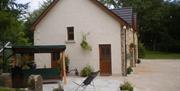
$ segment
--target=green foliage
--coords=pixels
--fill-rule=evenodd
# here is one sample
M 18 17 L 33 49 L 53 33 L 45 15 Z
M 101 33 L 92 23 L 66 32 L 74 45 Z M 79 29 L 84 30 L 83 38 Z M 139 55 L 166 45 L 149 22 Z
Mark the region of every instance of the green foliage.
M 88 32 L 87 34 L 83 34 L 83 38 L 81 44 L 80 43 L 82 49 L 83 48 L 85 50 L 93 51 L 92 50 L 92 49 L 90 45 L 88 43 L 86 38 L 88 34 L 89 36 Z
M 1 32 L 0 35 L 0 41 L 5 41 L 5 42 L 9 41 L 15 45 L 20 45 L 27 44 L 28 46 L 29 40 L 24 33 L 25 33 L 24 28 L 23 22 L 22 20 L 23 16 L 26 12 L 27 6 L 29 4 L 19 4 L 15 3 L 15 0 L 1 0 L 0 3 L 0 32 Z
M 127 70 L 127 74 L 132 74 L 130 73 L 134 71 L 133 70 L 132 67 L 128 67 Z
M 0 87 L 0 91 L 25 91 L 23 90 L 16 89 L 10 88 L 6 88 Z
M 70 72 L 69 71 L 69 66 L 70 60 L 68 55 L 65 55 L 65 63 L 66 73 Z M 56 60 L 58 61 L 58 67 L 57 68 L 60 72 L 62 69 L 62 65 L 63 67 L 62 60 L 63 59 L 58 60 L 60 59 Z M 44 68 L 46 68 L 45 66 Z
M 174 53 L 164 52 L 154 51 L 146 50 L 146 54 L 145 59 L 180 59 L 180 53 Z
M 133 91 L 133 85 L 132 87 L 131 83 L 127 82 L 124 82 L 124 84 L 120 86 L 120 90 L 122 90 Z
M 124 0 L 100 0 L 101 4 L 102 3 L 109 8 L 111 8 L 113 6 L 115 8 L 120 8 L 122 4 L 122 1 Z
M 67 74 L 69 71 L 69 63 L 70 61 L 69 56 L 65 56 L 65 64 Z
M 26 9 L 28 8 L 28 3 L 26 4 L 22 4 L 16 3 L 16 0 L 0 0 L 0 11 L 3 11 L 9 13 L 13 16 L 17 18 L 22 18 L 25 13 L 26 13 Z
M 180 21 L 180 4 L 176 4 L 169 2 L 165 2 L 165 0 L 99 0 L 103 3 L 109 8 L 113 6 L 116 8 L 121 7 L 133 7 L 133 12 L 134 10 L 137 14 L 137 29 L 139 34 L 140 34 L 139 38 L 146 48 L 152 50 L 156 51 L 173 52 L 180 52 L 180 35 L 179 37 L 180 31 L 180 25 L 179 27 Z
M 33 42 L 34 39 L 33 38 L 32 25 L 33 23 L 41 14 L 52 2 L 54 0 L 47 0 L 43 1 L 43 2 L 40 7 L 39 9 L 35 10 L 31 13 L 28 13 L 28 17 L 26 18 L 27 20 L 25 23 L 25 27 L 26 33 L 28 37 L 30 40 L 30 42 Z
M 80 73 L 80 76 L 85 77 L 90 75 L 93 71 L 92 67 L 89 65 L 88 65 L 82 69 Z
M 82 40 L 81 44 L 80 44 L 83 49 L 86 50 L 90 50 L 91 52 L 92 49 L 89 45 L 86 40 Z
M 179 37 L 180 32 L 179 31 L 180 27 L 178 24 L 180 23 L 179 18 L 180 20 L 180 12 L 177 11 L 180 11 L 180 6 L 178 5 L 167 2 L 164 2 L 164 0 L 124 0 L 124 6 L 128 6 L 133 7 L 138 14 L 138 28 L 140 35 L 140 39 L 143 44 L 144 42 L 144 46 L 149 49 L 152 50 L 158 51 L 175 52 L 180 52 L 180 35 Z
M 138 46 L 138 57 L 140 58 L 144 58 L 146 54 L 145 53 L 145 48 L 142 43 L 139 43 Z
M 36 20 L 47 7 L 51 4 L 53 0 L 47 0 L 43 1 L 43 2 L 40 7 L 39 9 L 35 10 L 31 13 L 29 13 L 27 19 L 29 21 L 25 22 L 28 23 L 30 25 Z
M 8 58 L 12 55 L 12 51 L 10 50 L 4 50 L 4 62 L 3 60 L 2 64 L 0 64 L 2 66 L 3 72 L 6 72 L 4 73 L 9 72 L 10 72 L 10 68 L 11 70 L 10 66 L 11 60 Z
M 59 88 L 54 88 L 53 91 L 59 91 Z

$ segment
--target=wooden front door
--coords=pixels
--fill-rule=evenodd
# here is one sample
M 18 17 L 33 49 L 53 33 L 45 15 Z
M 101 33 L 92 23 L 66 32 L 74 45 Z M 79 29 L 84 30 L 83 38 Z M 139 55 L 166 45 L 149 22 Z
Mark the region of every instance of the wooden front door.
M 99 49 L 100 59 L 100 75 L 111 75 L 112 74 L 111 67 L 111 45 L 110 44 L 107 44 L 103 45 L 99 45 Z

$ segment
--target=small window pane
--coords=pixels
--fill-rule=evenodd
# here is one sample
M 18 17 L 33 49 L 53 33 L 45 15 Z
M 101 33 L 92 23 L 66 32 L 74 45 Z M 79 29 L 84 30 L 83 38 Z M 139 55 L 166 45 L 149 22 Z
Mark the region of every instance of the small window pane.
M 67 27 L 68 40 L 74 40 L 74 27 Z

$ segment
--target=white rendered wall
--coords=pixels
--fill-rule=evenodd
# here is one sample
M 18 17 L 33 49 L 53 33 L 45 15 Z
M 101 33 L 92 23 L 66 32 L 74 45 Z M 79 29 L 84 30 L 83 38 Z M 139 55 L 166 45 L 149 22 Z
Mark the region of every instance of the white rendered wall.
M 51 59 L 50 54 L 46 53 L 42 53 L 44 54 L 40 54 L 42 56 L 38 56 L 40 55 L 38 54 L 35 54 L 35 61 L 37 68 L 51 68 Z
M 99 70 L 99 44 L 111 44 L 112 60 L 112 74 L 121 74 L 121 44 L 120 33 L 121 29 L 120 27 L 120 23 L 115 19 L 90 0 L 60 0 L 57 4 L 43 19 L 38 25 L 34 33 L 34 44 L 37 45 L 66 45 L 67 49 L 66 50 L 66 54 L 69 56 L 70 60 L 70 69 L 77 68 L 80 70 L 85 66 L 87 65 L 91 65 L 95 70 Z M 87 38 L 88 43 L 92 46 L 92 51 L 85 51 L 81 48 L 80 44 L 82 40 L 82 34 L 84 33 L 90 33 L 87 37 Z M 67 43 L 67 31 L 66 27 L 68 27 L 69 26 L 74 26 L 75 38 L 75 43 Z M 38 64 L 38 67 L 42 67 L 46 64 L 50 65 L 50 55 L 39 55 L 39 54 L 35 56 L 35 58 L 36 62 L 40 58 L 43 60 L 49 60 L 49 61 L 43 61 L 47 63 L 43 63 Z

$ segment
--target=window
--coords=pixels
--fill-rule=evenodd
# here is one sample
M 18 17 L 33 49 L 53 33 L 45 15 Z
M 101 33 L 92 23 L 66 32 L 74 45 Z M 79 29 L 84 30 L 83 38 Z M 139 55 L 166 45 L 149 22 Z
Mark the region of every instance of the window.
M 74 40 L 74 27 L 67 27 L 67 36 L 68 42 L 70 40 Z

